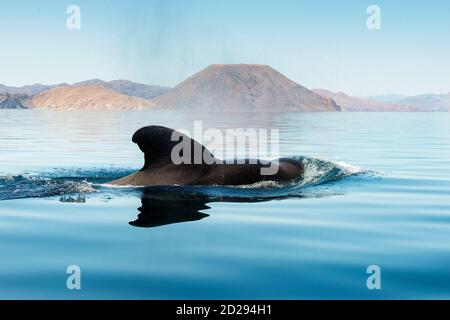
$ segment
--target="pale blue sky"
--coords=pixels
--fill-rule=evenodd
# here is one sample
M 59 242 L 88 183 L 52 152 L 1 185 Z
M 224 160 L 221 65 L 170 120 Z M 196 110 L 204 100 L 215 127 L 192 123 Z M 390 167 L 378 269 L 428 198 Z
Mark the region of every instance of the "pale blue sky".
M 136 0 L 130 1 L 108 0 L 75 0 L 71 1 L 43 0 L 1 0 L 0 36 L 2 44 L 0 48 L 0 83 L 19 85 L 39 82 L 44 83 L 74 82 L 91 78 L 114 79 L 123 78 L 146 83 L 173 86 L 211 63 L 249 63 L 268 64 L 292 79 L 309 88 L 324 88 L 360 96 L 390 93 L 417 94 L 430 92 L 441 93 L 450 91 L 450 1 L 378 1 L 351 0 L 347 1 L 253 0 Z M 82 28 L 78 32 L 66 29 L 66 7 L 75 3 L 81 7 Z M 373 3 L 381 7 L 382 30 L 371 31 L 366 28 L 366 8 Z

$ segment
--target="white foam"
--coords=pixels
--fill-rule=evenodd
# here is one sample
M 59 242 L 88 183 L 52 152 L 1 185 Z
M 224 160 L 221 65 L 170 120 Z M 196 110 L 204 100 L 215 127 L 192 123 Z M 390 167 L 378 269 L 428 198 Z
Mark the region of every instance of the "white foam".
M 104 183 L 102 184 L 96 184 L 96 186 L 105 187 L 103 188 L 118 189 L 124 189 L 139 188 L 143 188 L 147 186 L 141 185 L 143 186 L 135 185 L 116 185 L 108 183 Z
M 349 174 L 353 175 L 354 174 L 359 174 L 364 172 L 364 171 L 360 166 L 352 165 L 342 161 L 339 161 L 334 163 Z
M 258 188 L 276 188 L 281 186 L 284 185 L 280 183 L 275 181 L 260 181 L 262 182 L 258 182 L 251 184 L 236 186 L 239 188 L 245 189 Z

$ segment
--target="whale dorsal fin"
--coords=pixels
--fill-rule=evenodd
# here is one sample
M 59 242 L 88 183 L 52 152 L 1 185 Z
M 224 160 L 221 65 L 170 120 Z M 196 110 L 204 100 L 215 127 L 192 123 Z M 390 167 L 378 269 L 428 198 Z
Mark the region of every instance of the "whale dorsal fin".
M 161 126 L 148 126 L 140 129 L 134 133 L 132 141 L 137 144 L 144 154 L 145 159 L 145 163 L 142 169 L 143 170 L 147 168 L 152 164 L 173 163 L 172 158 L 172 149 L 182 141 L 185 146 L 189 142 L 191 149 L 190 156 L 191 164 L 204 164 L 204 156 L 200 158 L 201 163 L 199 163 L 198 152 L 200 150 L 202 155 L 211 159 L 215 159 L 211 152 L 205 147 L 193 139 L 173 129 Z M 179 140 L 172 141 L 172 137 L 178 137 Z

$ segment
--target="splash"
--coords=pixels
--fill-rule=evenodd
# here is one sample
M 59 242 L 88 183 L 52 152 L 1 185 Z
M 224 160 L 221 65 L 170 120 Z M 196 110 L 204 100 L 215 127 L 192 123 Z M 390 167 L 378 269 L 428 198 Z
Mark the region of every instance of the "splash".
M 165 195 L 192 196 L 200 196 L 215 199 L 261 199 L 291 197 L 301 197 L 310 195 L 317 191 L 315 187 L 327 185 L 337 182 L 347 177 L 365 173 L 361 169 L 342 162 L 336 162 L 306 157 L 296 157 L 295 159 L 301 161 L 305 167 L 305 174 L 300 180 L 286 183 L 267 181 L 249 185 L 235 186 L 171 186 L 149 187 L 144 189 L 155 194 Z M 121 195 L 142 189 L 134 187 L 127 187 L 119 188 L 110 186 L 105 183 L 127 175 L 136 171 L 132 169 L 110 168 L 94 168 L 92 169 L 56 169 L 50 172 L 25 173 L 13 176 L 0 176 L 0 200 L 5 200 L 43 197 L 60 196 L 65 199 L 65 196 L 94 193 L 111 193 Z

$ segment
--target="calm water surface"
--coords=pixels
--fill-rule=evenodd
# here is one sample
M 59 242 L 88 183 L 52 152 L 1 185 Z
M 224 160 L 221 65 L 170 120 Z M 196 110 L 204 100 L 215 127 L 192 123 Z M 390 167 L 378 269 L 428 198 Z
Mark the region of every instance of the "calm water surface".
M 179 114 L 171 112 L 74 112 L 11 110 L 0 110 L 0 298 L 126 298 L 244 298 L 364 298 L 450 298 L 450 113 L 378 113 L 220 114 Z M 142 154 L 130 140 L 134 130 L 146 125 L 160 124 L 176 128 L 193 129 L 193 120 L 204 120 L 204 127 L 233 127 L 280 128 L 281 156 L 303 156 L 308 169 L 308 181 L 298 185 L 237 188 L 182 188 L 126 189 L 108 188 L 103 183 L 139 168 L 143 164 Z M 82 291 L 69 291 L 66 287 L 66 267 L 77 264 L 82 269 Z M 371 291 L 366 288 L 366 267 L 375 264 L 382 269 L 382 290 Z M 76 196 L 81 193 L 86 195 L 86 203 L 60 203 L 61 196 Z

